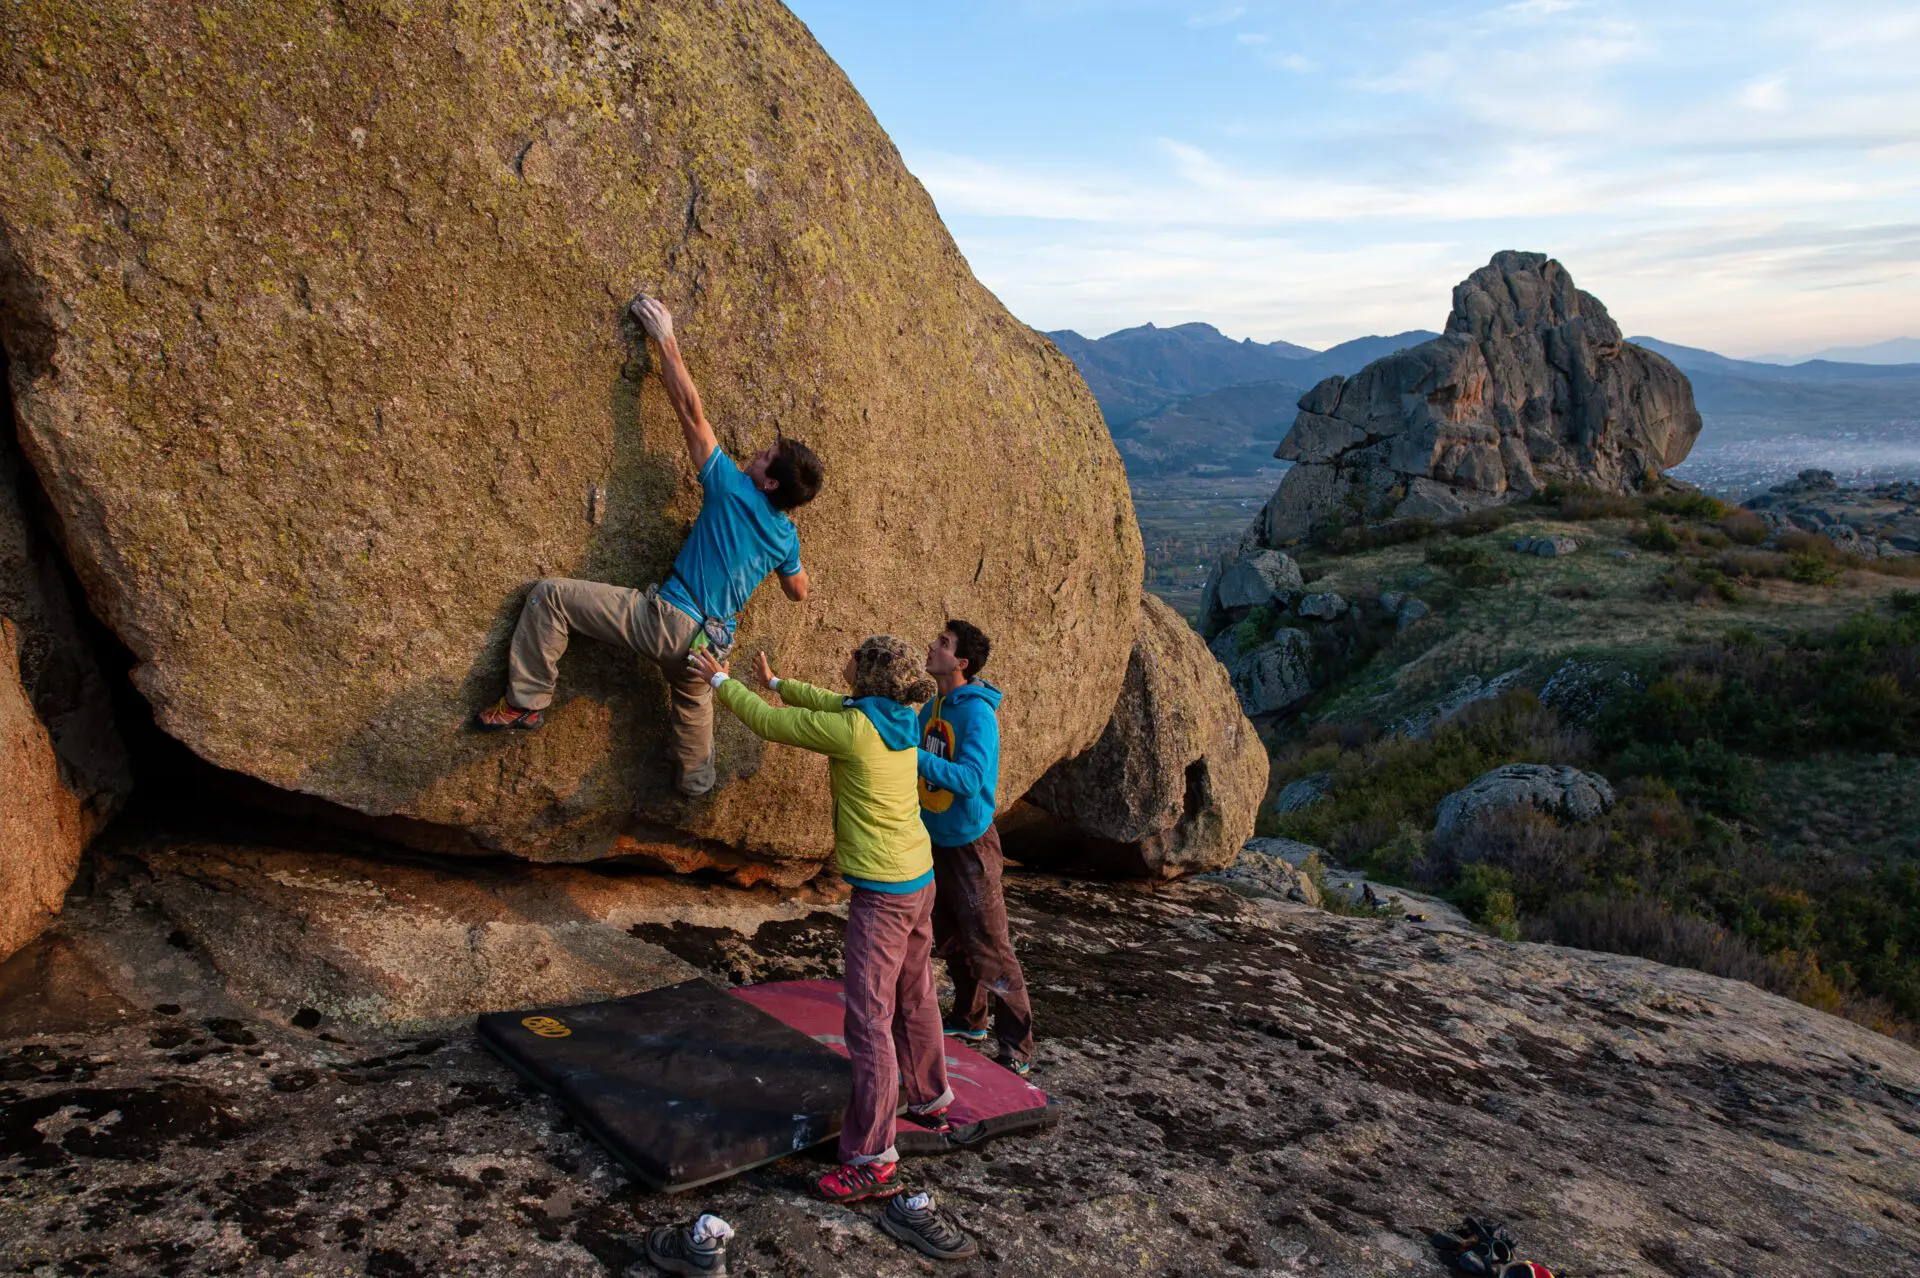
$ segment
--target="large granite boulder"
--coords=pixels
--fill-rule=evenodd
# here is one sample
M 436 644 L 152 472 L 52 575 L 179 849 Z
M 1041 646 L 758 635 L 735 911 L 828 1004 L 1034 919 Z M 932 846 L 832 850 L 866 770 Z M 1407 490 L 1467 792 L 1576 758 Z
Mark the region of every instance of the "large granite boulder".
M 1021 831 L 1014 854 L 1027 863 L 1160 879 L 1230 864 L 1252 831 L 1267 785 L 1269 762 L 1264 744 L 1237 704 L 1225 671 L 1184 619 L 1159 599 L 1147 593 L 1141 598 L 1141 620 L 1123 688 L 1106 730 L 1090 751 L 1055 765 L 1026 795 L 1027 802 L 1056 818 Z
M 682 7 L 610 0 L 564 5 L 224 3 L 193 7 L 141 0 L 83 13 L 51 0 L 0 6 L 0 293 L 20 434 L 92 607 L 139 660 L 133 677 L 164 730 L 216 765 L 385 820 L 388 833 L 425 846 L 572 861 L 658 846 L 694 865 L 719 848 L 804 877 L 832 847 L 825 766 L 797 750 L 765 749 L 721 714 L 719 793 L 693 805 L 672 796 L 661 757 L 662 683 L 627 657 L 582 641 L 563 663 L 559 699 L 541 733 L 480 739 L 461 727 L 502 689 L 503 647 L 529 581 L 568 574 L 643 586 L 662 577 L 699 504 L 679 433 L 624 304 L 643 285 L 669 303 L 722 444 L 741 457 L 784 430 L 813 444 L 830 468 L 825 494 L 798 516 L 815 598 L 795 607 L 764 587 L 743 617 L 743 650 L 771 649 L 787 673 L 829 681 L 859 637 L 883 629 L 921 640 L 959 614 L 996 636 L 995 676 L 1007 691 L 1003 788 L 1013 795 L 1102 734 L 1132 647 L 1143 560 L 1123 472 L 1095 404 L 1072 365 L 976 282 L 922 190 L 854 90 L 795 17 L 773 0 Z
M 11 622 L 0 616 L 0 959 L 32 940 L 53 921 L 72 882 L 88 830 L 81 800 L 67 788 L 50 736 L 34 710 L 19 677 L 18 632 Z
M 1278 631 L 1266 642 L 1236 659 L 1229 668 L 1231 684 L 1245 713 L 1256 717 L 1278 713 L 1304 700 L 1314 691 L 1311 641 L 1304 631 L 1287 627 Z
M 1685 459 L 1702 426 L 1689 382 L 1667 359 L 1627 342 L 1599 300 L 1579 290 L 1563 266 L 1539 253 L 1502 252 L 1454 289 L 1453 306 L 1443 336 L 1371 363 L 1351 378 L 1328 377 L 1299 400 L 1300 413 L 1275 455 L 1295 463 L 1266 507 L 1261 542 L 1274 548 L 1298 541 L 1329 521 L 1407 517 L 1444 519 L 1533 494 L 1551 482 L 1631 492 Z
M 1567 766 L 1515 763 L 1493 769 L 1442 799 L 1437 809 L 1436 834 L 1445 835 L 1463 832 L 1484 817 L 1505 809 L 1528 805 L 1565 820 L 1580 821 L 1596 818 L 1612 806 L 1616 796 L 1609 782 L 1598 774 Z

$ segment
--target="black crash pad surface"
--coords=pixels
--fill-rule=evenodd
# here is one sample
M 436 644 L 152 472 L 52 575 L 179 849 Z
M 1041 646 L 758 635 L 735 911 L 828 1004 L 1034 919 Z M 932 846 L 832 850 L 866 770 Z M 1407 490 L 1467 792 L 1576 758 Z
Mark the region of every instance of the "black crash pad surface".
M 850 1064 L 835 1052 L 768 1014 L 698 979 L 615 1001 L 481 1015 L 476 1026 L 480 1041 L 557 1100 L 634 1174 L 653 1188 L 670 1191 L 691 1188 L 793 1153 L 837 1134 L 851 1088 Z

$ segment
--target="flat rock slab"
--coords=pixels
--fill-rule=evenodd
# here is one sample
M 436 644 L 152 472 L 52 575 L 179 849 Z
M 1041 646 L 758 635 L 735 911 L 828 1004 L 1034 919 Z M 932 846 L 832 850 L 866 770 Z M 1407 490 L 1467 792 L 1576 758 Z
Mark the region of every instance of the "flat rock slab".
M 1633 960 L 1448 935 L 1245 900 L 1214 886 L 1111 887 L 1023 877 L 1010 882 L 1010 909 L 1037 1008 L 1040 1079 L 1075 1109 L 1056 1130 L 908 1167 L 980 1236 L 981 1258 L 953 1273 L 1440 1275 L 1424 1234 L 1474 1210 L 1507 1220 L 1527 1254 L 1578 1275 L 1912 1273 L 1920 1266 L 1920 1053 L 1856 1026 L 1731 982 Z M 460 1029 L 431 1034 L 293 1026 L 240 1004 L 193 952 L 177 950 L 167 1008 L 130 1021 L 0 1042 L 0 1262 L 10 1269 L 79 1274 L 617 1274 L 638 1258 L 642 1227 L 715 1210 L 736 1225 L 735 1274 L 924 1274 L 925 1266 L 877 1230 L 878 1209 L 811 1203 L 805 1183 L 825 1165 L 801 1156 L 682 1198 L 646 1193 Z M 832 957 L 764 925 L 749 939 L 764 963 L 831 976 Z M 695 926 L 663 929 L 658 941 L 701 968 L 734 952 Z M 167 922 L 137 905 L 123 915 L 128 936 Z

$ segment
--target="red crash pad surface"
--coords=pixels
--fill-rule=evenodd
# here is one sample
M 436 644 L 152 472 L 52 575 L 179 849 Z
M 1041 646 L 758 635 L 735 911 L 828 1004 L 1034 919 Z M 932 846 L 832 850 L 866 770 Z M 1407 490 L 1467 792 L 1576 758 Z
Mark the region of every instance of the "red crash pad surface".
M 947 1068 L 955 1099 L 947 1115 L 954 1129 L 950 1138 L 918 1127 L 903 1115 L 899 1122 L 897 1145 L 904 1152 L 927 1152 L 969 1145 L 995 1135 L 1048 1125 L 1057 1117 L 1058 1109 L 1045 1092 L 988 1057 L 947 1039 Z M 846 1057 L 848 1053 L 843 1034 L 845 1006 L 842 982 L 835 980 L 806 980 L 737 987 L 729 993 Z

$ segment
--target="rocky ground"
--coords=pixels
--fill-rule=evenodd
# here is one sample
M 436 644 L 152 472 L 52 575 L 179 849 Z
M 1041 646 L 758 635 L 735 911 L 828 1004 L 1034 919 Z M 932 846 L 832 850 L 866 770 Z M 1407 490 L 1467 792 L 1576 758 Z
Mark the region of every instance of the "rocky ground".
M 1425 1234 L 1473 1210 L 1507 1219 L 1529 1253 L 1566 1275 L 1807 1275 L 1915 1272 L 1920 1247 L 1920 1054 L 1873 1033 L 1735 983 L 1642 962 L 1327 915 L 1300 905 L 1242 898 L 1217 885 L 1113 886 L 1018 875 L 1009 893 L 1043 1036 L 1040 1080 L 1071 1109 L 1055 1130 L 915 1165 L 911 1175 L 964 1217 L 984 1246 L 965 1274 L 1439 1274 Z M 915 1274 L 930 1268 L 876 1230 L 877 1209 L 821 1206 L 804 1192 L 821 1161 L 800 1156 L 678 1199 L 639 1190 L 553 1107 L 476 1046 L 466 1017 L 423 1014 L 488 1004 L 488 990 L 434 984 L 456 923 L 512 996 L 665 981 L 697 969 L 724 981 L 831 973 L 839 945 L 833 895 L 796 899 L 677 880 L 516 866 L 482 879 L 295 849 L 274 877 L 219 872 L 264 855 L 257 847 L 144 847 L 105 862 L 56 930 L 0 968 L 0 1260 L 12 1273 L 576 1274 L 624 1271 L 644 1226 L 712 1209 L 737 1225 L 736 1274 Z M 385 989 L 411 1019 L 356 1022 L 349 993 Z M 230 925 L 257 911 L 287 934 L 278 950 Z M 599 953 L 600 965 L 565 966 L 562 954 Z

